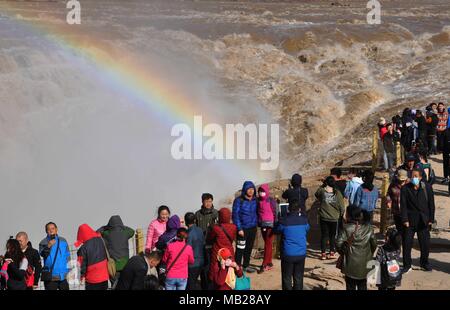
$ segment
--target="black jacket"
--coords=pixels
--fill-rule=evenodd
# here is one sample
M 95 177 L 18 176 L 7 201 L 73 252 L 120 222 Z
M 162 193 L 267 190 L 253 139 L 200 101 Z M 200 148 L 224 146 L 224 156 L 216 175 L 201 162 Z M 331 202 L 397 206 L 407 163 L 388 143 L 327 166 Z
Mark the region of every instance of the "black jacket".
M 400 199 L 400 214 L 403 223 L 408 222 L 410 227 L 418 228 L 424 225 L 427 226 L 429 222 L 434 222 L 435 210 L 434 194 L 430 185 L 422 181 L 417 191 L 411 182 L 402 187 Z
M 308 198 L 308 191 L 307 189 L 300 186 L 301 187 L 294 187 L 290 188 L 283 192 L 282 197 L 282 198 L 287 200 L 289 202 L 287 203 L 292 203 L 294 201 L 298 201 L 299 203 L 301 212 L 304 213 L 306 212 L 306 201 Z
M 20 263 L 13 262 L 8 265 L 7 271 L 9 278 L 7 282 L 7 289 L 10 290 L 25 290 L 26 288 L 25 278 L 26 274 L 26 270 L 19 269 L 20 265 Z
M 144 281 L 148 271 L 148 265 L 143 255 L 136 255 L 129 259 L 128 262 L 120 274 L 119 280 L 115 290 L 144 290 Z
M 444 139 L 443 152 L 447 154 L 450 154 L 450 128 L 447 128 L 444 133 Z
M 32 245 L 30 241 L 26 250 L 24 253 L 28 261 L 28 264 L 32 266 L 34 270 L 34 285 L 38 285 L 42 269 L 41 259 L 38 250 L 32 248 Z
M 428 114 L 426 119 L 427 123 L 427 135 L 430 136 L 435 136 L 437 133 L 437 126 L 439 122 L 439 119 L 437 115 L 433 113 L 429 113 L 431 114 Z
M 384 135 L 383 142 L 383 146 L 386 153 L 396 153 L 396 142 L 399 141 L 400 141 L 400 137 L 398 133 L 399 132 L 394 131 L 392 134 L 389 132 L 388 132 Z

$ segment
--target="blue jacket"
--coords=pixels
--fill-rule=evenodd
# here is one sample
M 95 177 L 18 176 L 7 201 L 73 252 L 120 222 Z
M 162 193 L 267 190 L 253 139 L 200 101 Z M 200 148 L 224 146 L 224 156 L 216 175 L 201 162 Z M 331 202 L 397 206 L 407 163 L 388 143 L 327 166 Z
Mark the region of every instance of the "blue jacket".
M 233 223 L 237 226 L 237 230 L 248 229 L 252 228 L 257 227 L 258 218 L 257 213 L 257 208 L 256 189 L 254 183 L 250 181 L 245 181 L 242 188 L 242 192 L 241 196 L 236 198 L 233 203 L 232 212 L 232 217 Z M 254 188 L 254 195 L 251 200 L 246 200 L 245 195 L 246 191 L 250 188 Z
M 282 235 L 282 244 L 281 253 L 282 259 L 287 260 L 295 260 L 306 256 L 307 244 L 307 235 L 310 228 L 307 217 L 305 215 L 301 215 L 301 213 L 289 213 L 285 218 L 281 218 L 278 224 L 275 228 L 275 233 Z
M 58 254 L 56 257 L 56 261 L 53 268 L 52 275 L 54 278 L 58 277 L 61 281 L 65 279 L 67 274 L 70 270 L 69 269 L 70 253 L 68 244 L 66 240 L 62 237 L 56 236 L 56 243 L 49 249 L 47 245 L 50 240 L 50 236 L 48 236 L 42 240 L 39 245 L 39 251 L 40 255 L 44 258 L 44 268 L 50 270 L 54 260 L 56 253 L 58 248 Z M 59 243 L 59 250 L 58 247 L 58 241 Z
M 352 180 L 347 181 L 347 183 L 344 194 L 345 194 L 345 199 L 346 197 L 349 201 L 349 205 L 354 204 L 354 202 L 357 190 L 363 182 L 361 178 L 357 177 L 353 177 Z
M 196 226 L 197 225 L 192 225 L 188 230 L 188 235 L 187 244 L 191 245 L 194 255 L 194 264 L 188 266 L 190 268 L 203 266 L 204 262 L 204 252 L 205 240 L 204 235 L 202 229 Z
M 376 208 L 376 204 L 378 199 L 378 191 L 377 187 L 373 187 L 372 191 L 368 191 L 370 190 L 364 188 L 364 185 L 361 185 L 357 190 L 355 197 L 354 204 L 364 210 L 371 212 Z

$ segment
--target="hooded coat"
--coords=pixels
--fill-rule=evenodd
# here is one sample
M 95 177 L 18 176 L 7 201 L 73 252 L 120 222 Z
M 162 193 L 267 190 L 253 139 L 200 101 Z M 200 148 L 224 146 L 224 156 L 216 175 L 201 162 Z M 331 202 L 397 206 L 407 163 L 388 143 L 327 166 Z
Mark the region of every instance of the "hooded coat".
M 308 195 L 308 190 L 305 188 L 301 187 L 302 181 L 302 177 L 298 174 L 294 174 L 291 179 L 291 185 L 292 187 L 283 192 L 282 197 L 282 198 L 287 200 L 289 204 L 294 203 L 292 202 L 297 201 L 299 203 L 301 212 L 304 213 L 306 212 L 306 200 L 308 199 L 309 193 Z
M 78 263 L 80 266 L 81 277 L 85 279 L 87 283 L 94 284 L 108 281 L 109 277 L 107 262 L 107 256 L 105 246 L 101 237 L 100 233 L 95 232 L 88 224 L 83 224 L 78 228 L 77 239 L 75 246 L 81 246 L 77 253 L 78 259 Z
M 176 239 L 177 231 L 181 226 L 180 220 L 178 216 L 174 215 L 168 219 L 166 226 L 166 230 L 159 238 L 157 243 L 156 244 L 156 248 L 161 251 L 165 250 L 168 244 Z
M 246 181 L 243 185 L 241 195 L 234 200 L 232 210 L 232 215 L 233 223 L 236 225 L 238 232 L 239 230 L 255 228 L 257 225 L 257 210 L 256 189 L 254 183 L 250 181 Z M 255 189 L 253 197 L 249 200 L 245 195 L 246 191 L 251 188 Z
M 342 272 L 347 276 L 353 279 L 359 280 L 366 279 L 367 275 L 370 270 L 367 266 L 367 263 L 373 259 L 373 255 L 377 247 L 377 243 L 373 229 L 371 224 L 365 224 L 359 225 L 355 233 L 356 223 L 349 223 L 344 225 L 344 229 L 340 231 L 339 235 L 336 241 L 336 246 L 340 254 L 344 256 L 344 260 Z M 345 247 L 346 242 L 350 237 L 354 232 L 354 239 L 351 246 L 348 250 Z M 344 255 L 344 251 L 349 254 Z
M 219 210 L 219 224 L 214 225 L 210 231 L 207 236 L 207 242 L 212 244 L 211 258 L 210 262 L 216 262 L 217 260 L 218 251 L 222 248 L 227 248 L 232 254 L 234 259 L 234 252 L 233 241 L 236 240 L 237 233 L 237 229 L 235 225 L 231 223 L 231 211 L 227 208 L 223 208 Z M 218 264 L 211 264 L 209 274 L 209 279 L 213 280 L 213 276 L 218 270 Z M 230 238 L 225 234 L 224 230 L 226 231 Z
M 266 197 L 259 197 L 258 202 L 258 222 L 259 226 L 266 227 L 273 227 L 275 223 L 276 219 L 276 215 L 277 205 L 276 201 L 270 196 L 270 189 L 268 184 L 264 184 L 259 187 L 266 193 Z
M 110 256 L 115 260 L 116 266 L 116 270 L 119 271 L 123 270 L 129 258 L 129 249 L 128 240 L 134 236 L 134 230 L 126 226 L 124 226 L 120 216 L 118 215 L 113 215 L 110 219 L 107 225 L 102 227 L 96 231 L 101 234 L 104 239 L 108 249 Z

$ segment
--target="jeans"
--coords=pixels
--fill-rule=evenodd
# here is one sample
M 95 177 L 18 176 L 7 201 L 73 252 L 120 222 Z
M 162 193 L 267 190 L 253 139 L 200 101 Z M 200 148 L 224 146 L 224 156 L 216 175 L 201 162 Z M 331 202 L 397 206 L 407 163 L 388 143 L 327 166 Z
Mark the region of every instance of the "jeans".
M 325 254 L 327 247 L 327 241 L 329 241 L 330 252 L 335 252 L 335 241 L 337 233 L 337 222 L 323 221 L 325 220 L 320 219 L 321 241 L 321 252 Z
M 303 290 L 303 280 L 305 261 L 305 257 L 303 257 L 295 260 L 291 259 L 287 260 L 283 257 L 281 263 L 282 281 L 282 290 Z M 293 281 L 293 286 L 292 284 Z
M 390 169 L 394 167 L 395 167 L 396 161 L 395 163 L 396 159 L 396 154 L 394 153 L 386 153 L 388 164 L 388 169 Z
M 239 266 L 241 263 L 243 268 L 247 268 L 249 266 L 250 262 L 250 258 L 254 243 L 256 235 L 257 230 L 256 227 L 248 229 L 243 229 L 244 233 L 244 237 L 242 237 L 238 236 L 237 241 L 241 240 L 245 240 L 245 248 L 240 250 L 237 243 L 236 250 L 236 262 Z M 242 261 L 242 257 L 243 259 L 243 264 Z
M 175 278 L 166 278 L 165 285 L 165 289 L 168 290 L 185 290 L 187 285 L 187 279 Z
M 386 151 L 383 151 L 384 168 L 386 170 L 390 169 L 389 168 L 388 165 L 389 167 L 388 163 L 388 159 Z

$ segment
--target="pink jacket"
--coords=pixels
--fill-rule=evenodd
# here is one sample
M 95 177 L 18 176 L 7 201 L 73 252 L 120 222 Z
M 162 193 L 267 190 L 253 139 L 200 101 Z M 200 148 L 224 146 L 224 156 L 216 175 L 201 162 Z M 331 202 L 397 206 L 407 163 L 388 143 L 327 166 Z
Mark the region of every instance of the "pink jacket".
M 270 197 L 270 191 L 269 186 L 268 184 L 264 184 L 259 187 L 261 188 L 265 191 L 266 195 L 264 198 L 259 198 L 258 203 L 259 201 L 258 208 L 258 219 L 260 224 L 263 222 L 270 222 L 274 223 L 276 219 L 276 202 L 272 199 Z
M 188 244 L 183 252 L 172 267 L 167 274 L 167 278 L 186 279 L 188 278 L 188 265 L 193 264 L 194 260 L 193 250 L 191 246 Z M 185 241 L 176 241 L 168 244 L 166 251 L 164 253 L 162 260 L 166 265 L 168 269 L 174 260 L 185 245 Z
M 146 241 L 145 250 L 153 250 L 155 247 L 156 243 L 161 235 L 166 231 L 166 222 L 161 221 L 158 219 L 154 219 L 150 224 L 147 231 L 147 237 Z

